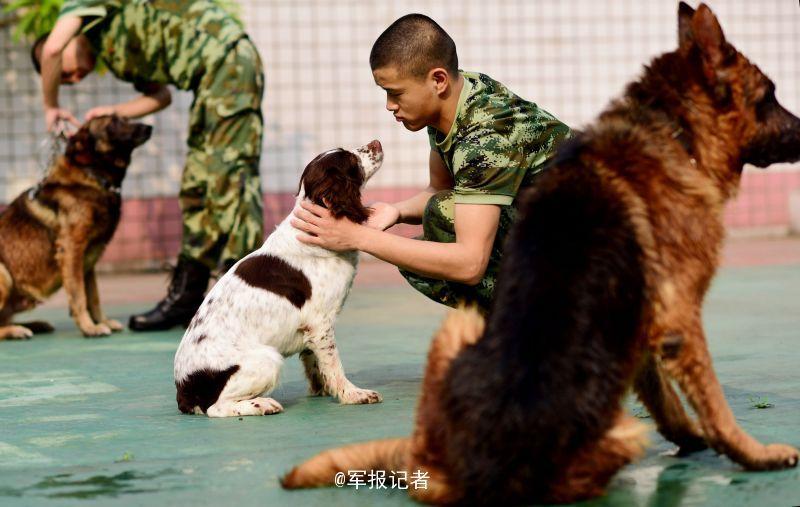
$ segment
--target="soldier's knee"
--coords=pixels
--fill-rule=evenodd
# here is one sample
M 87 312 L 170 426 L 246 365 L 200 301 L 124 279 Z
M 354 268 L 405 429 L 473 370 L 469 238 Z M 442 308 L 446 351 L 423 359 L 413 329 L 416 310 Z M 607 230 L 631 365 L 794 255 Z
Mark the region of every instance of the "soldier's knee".
M 436 193 L 429 200 L 424 211 L 422 219 L 425 239 L 432 241 L 446 242 L 450 242 L 454 241 L 454 203 L 452 190 L 444 190 Z
M 443 190 L 436 193 L 428 200 L 424 213 L 425 217 L 452 217 L 454 213 L 454 209 L 453 194 L 452 190 Z

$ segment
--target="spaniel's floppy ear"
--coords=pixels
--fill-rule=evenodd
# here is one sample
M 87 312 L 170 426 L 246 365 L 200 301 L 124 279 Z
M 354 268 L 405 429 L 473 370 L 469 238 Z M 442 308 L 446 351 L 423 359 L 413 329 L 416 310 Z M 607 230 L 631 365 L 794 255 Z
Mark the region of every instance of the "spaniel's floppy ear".
M 327 207 L 335 218 L 346 217 L 355 223 L 362 223 L 368 219 L 370 212 L 361 202 L 360 183 L 346 175 L 340 168 L 330 165 L 324 165 L 315 160 L 307 166 L 301 177 L 298 193 L 305 192 L 304 197 L 321 206 Z
M 319 196 L 324 199 L 326 205 L 335 218 L 345 217 L 356 223 L 363 223 L 369 218 L 370 212 L 368 208 L 364 207 L 361 201 L 361 185 L 362 181 L 352 178 L 345 174 L 340 169 L 333 167 L 329 167 L 326 171 L 326 180 L 330 182 L 325 195 Z

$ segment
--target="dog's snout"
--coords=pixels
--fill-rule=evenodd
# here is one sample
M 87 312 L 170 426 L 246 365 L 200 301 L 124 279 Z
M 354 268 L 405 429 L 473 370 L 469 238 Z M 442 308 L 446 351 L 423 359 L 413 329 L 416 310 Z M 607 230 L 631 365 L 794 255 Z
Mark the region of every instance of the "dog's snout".
M 382 146 L 379 140 L 374 140 L 367 144 L 368 149 L 373 152 L 376 153 L 382 153 Z
M 140 145 L 150 139 L 153 131 L 153 127 L 149 125 L 145 124 L 137 124 L 133 134 L 132 139 L 136 146 Z

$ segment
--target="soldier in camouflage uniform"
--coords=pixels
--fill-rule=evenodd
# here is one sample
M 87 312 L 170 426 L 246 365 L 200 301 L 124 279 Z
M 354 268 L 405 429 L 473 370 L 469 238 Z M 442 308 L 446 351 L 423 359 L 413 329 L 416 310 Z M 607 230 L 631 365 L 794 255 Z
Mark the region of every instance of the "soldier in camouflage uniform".
M 325 209 L 306 203 L 297 216 L 296 226 L 309 233 L 302 241 L 334 249 L 360 249 L 396 265 L 414 288 L 433 300 L 446 305 L 473 304 L 485 312 L 491 303 L 505 238 L 515 218 L 515 200 L 521 190 L 534 184 L 536 175 L 554 155 L 557 144 L 570 134 L 568 127 L 532 102 L 525 101 L 486 75 L 459 71 L 454 42 L 431 18 L 414 14 L 399 19 L 380 36 L 373 47 L 370 62 L 376 83 L 387 91 L 387 109 L 412 132 L 427 127 L 431 150 L 429 188 L 408 200 L 392 204 L 378 203 L 366 227 L 331 219 Z M 423 224 L 423 235 L 414 241 L 377 231 L 401 222 Z
M 65 0 L 58 20 L 49 37 L 38 40 L 32 52 L 37 70 L 41 64 L 47 126 L 50 130 L 60 119 L 77 123 L 70 113 L 58 107 L 57 98 L 58 83 L 76 83 L 92 70 L 98 57 L 117 78 L 131 83 L 143 96 L 123 104 L 93 108 L 86 118 L 113 113 L 134 118 L 163 109 L 170 101 L 169 84 L 195 93 L 189 120 L 188 153 L 183 173 L 179 198 L 183 221 L 183 233 L 181 250 L 167 296 L 151 312 L 131 317 L 129 328 L 136 330 L 164 329 L 188 322 L 201 302 L 209 280 L 210 271 L 221 263 L 224 269 L 258 246 L 263 238 L 262 198 L 259 176 L 259 166 L 263 126 L 261 107 L 264 83 L 262 65 L 257 50 L 239 24 L 212 0 Z

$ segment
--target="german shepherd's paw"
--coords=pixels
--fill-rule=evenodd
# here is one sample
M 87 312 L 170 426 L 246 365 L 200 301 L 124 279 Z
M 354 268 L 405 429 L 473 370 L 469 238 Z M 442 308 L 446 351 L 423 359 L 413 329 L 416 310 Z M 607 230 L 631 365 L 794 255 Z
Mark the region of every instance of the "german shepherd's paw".
M 112 331 L 110 327 L 104 323 L 98 324 L 93 324 L 81 326 L 81 331 L 85 337 L 98 337 L 111 335 Z
M 19 323 L 18 325 L 29 329 L 35 334 L 43 334 L 50 333 L 54 332 L 55 328 L 49 323 L 44 321 L 28 321 Z
M 687 456 L 690 454 L 704 450 L 708 448 L 708 444 L 702 436 L 696 435 L 689 435 L 677 441 L 678 447 L 677 456 Z
M 11 326 L 0 327 L 0 340 L 4 339 L 23 340 L 29 339 L 34 335 L 33 331 L 24 326 L 16 325 L 9 325 Z
M 798 458 L 799 454 L 797 449 L 791 446 L 783 444 L 770 444 L 763 447 L 761 452 L 752 459 L 747 461 L 744 466 L 751 470 L 773 470 L 796 467 L 798 463 Z
M 691 424 L 686 427 L 676 432 L 663 432 L 664 436 L 669 440 L 678 445 L 678 449 L 675 456 L 684 456 L 707 449 L 709 446 L 700 429 L 695 424 Z
M 344 392 L 339 401 L 343 404 L 370 404 L 382 402 L 382 397 L 378 392 L 365 389 L 355 388 Z
M 118 321 L 114 319 L 106 319 L 101 322 L 104 324 L 113 332 L 119 332 L 124 330 L 123 324 Z

